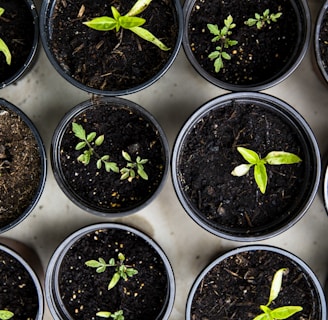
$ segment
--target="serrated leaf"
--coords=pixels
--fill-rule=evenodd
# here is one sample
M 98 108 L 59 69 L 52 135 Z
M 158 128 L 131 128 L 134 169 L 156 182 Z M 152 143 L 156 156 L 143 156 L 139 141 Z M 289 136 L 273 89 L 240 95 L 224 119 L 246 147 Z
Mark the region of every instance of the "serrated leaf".
M 72 130 L 75 136 L 78 138 L 82 140 L 86 140 L 86 134 L 84 128 L 83 129 L 82 125 L 78 124 L 75 122 L 73 122 L 72 125 Z
M 266 190 L 267 182 L 268 178 L 267 176 L 267 172 L 264 164 L 260 162 L 254 166 L 254 177 L 257 184 L 261 192 L 262 193 L 264 194 Z
M 114 162 L 105 162 L 105 170 L 108 172 L 112 171 L 116 173 L 120 172 L 119 171 L 119 169 L 116 163 Z
M 87 135 L 87 139 L 85 139 L 89 142 L 92 142 L 96 136 L 96 132 L 92 132 Z
M 207 24 L 207 27 L 211 34 L 219 36 L 220 35 L 220 31 L 219 30 L 218 25 L 211 24 Z

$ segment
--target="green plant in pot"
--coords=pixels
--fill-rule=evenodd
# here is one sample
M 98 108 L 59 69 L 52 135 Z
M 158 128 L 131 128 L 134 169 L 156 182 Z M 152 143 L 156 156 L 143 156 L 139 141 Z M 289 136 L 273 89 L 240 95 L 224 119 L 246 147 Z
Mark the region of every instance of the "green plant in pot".
M 229 94 L 210 100 L 195 111 L 181 128 L 174 145 L 172 156 L 172 179 L 176 194 L 181 204 L 189 216 L 204 229 L 220 237 L 238 241 L 253 241 L 272 237 L 288 229 L 304 215 L 312 202 L 318 187 L 320 167 L 320 154 L 316 140 L 310 128 L 296 110 L 281 100 L 262 93 L 239 92 Z
M 58 72 L 67 80 L 76 86 L 86 91 L 101 95 L 114 96 L 136 92 L 152 84 L 164 74 L 174 61 L 182 41 L 182 9 L 179 1 L 158 2 L 149 0 L 138 0 L 120 1 L 112 5 L 102 1 L 80 0 L 73 4 L 69 3 L 65 6 L 60 0 L 53 0 L 43 4 L 41 11 L 41 25 L 43 29 L 41 33 L 41 39 L 48 57 Z M 72 39 L 68 44 L 63 44 L 61 40 L 63 36 Z

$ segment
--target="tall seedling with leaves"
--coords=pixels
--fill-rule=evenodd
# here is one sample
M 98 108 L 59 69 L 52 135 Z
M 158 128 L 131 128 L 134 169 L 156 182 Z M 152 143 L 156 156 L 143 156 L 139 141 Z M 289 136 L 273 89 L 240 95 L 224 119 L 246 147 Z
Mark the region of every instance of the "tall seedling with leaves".
M 146 20 L 143 18 L 136 16 L 140 14 L 148 7 L 152 0 L 138 0 L 131 9 L 128 13 L 122 16 L 117 9 L 112 5 L 111 9 L 113 17 L 104 16 L 95 18 L 91 20 L 83 23 L 87 26 L 93 29 L 100 31 L 109 31 L 115 29 L 117 33 L 121 28 L 124 29 L 130 30 L 141 38 L 152 43 L 164 51 L 171 50 L 157 38 L 149 31 L 141 26 L 145 24 Z
M 214 42 L 219 42 L 219 46 L 216 46 L 216 50 L 207 55 L 210 60 L 214 60 L 214 64 L 215 72 L 218 73 L 224 66 L 223 60 L 231 60 L 231 57 L 229 53 L 224 50 L 237 44 L 238 41 L 230 39 L 230 35 L 232 34 L 232 29 L 236 27 L 236 23 L 233 23 L 233 19 L 230 14 L 224 21 L 224 27 L 221 29 L 219 29 L 218 25 L 210 24 L 206 24 L 211 34 L 215 36 L 211 41 Z

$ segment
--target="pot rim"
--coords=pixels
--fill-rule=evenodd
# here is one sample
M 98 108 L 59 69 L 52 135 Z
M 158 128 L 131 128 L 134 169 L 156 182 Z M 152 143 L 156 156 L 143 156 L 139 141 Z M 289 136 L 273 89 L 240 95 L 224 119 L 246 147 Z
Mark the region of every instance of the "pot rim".
M 205 103 L 192 113 L 181 128 L 174 143 L 171 159 L 171 177 L 174 189 L 180 203 L 188 215 L 200 226 L 209 232 L 215 235 L 229 240 L 246 242 L 264 240 L 277 235 L 289 229 L 303 217 L 315 198 L 320 181 L 321 171 L 321 161 L 319 148 L 316 139 L 312 130 L 300 113 L 295 109 L 284 101 L 269 94 L 257 92 L 236 92 L 222 95 L 212 99 Z M 307 156 L 314 174 L 308 175 L 311 181 L 307 187 L 308 191 L 304 200 L 302 199 L 301 207 L 296 207 L 298 214 L 291 219 L 279 223 L 278 226 L 269 230 L 259 230 L 256 234 L 244 233 L 233 233 L 216 228 L 206 222 L 204 218 L 200 217 L 199 211 L 195 209 L 182 191 L 181 184 L 179 180 L 179 170 L 178 159 L 185 140 L 190 130 L 194 124 L 208 112 L 213 109 L 223 107 L 231 102 L 237 100 L 258 102 L 272 111 L 277 112 L 289 122 L 296 130 L 307 150 Z
M 54 283 L 58 277 L 60 265 L 66 253 L 73 244 L 88 233 L 101 229 L 116 229 L 130 232 L 141 238 L 152 247 L 158 254 L 164 263 L 167 274 L 168 289 L 167 297 L 160 314 L 155 320 L 168 320 L 174 305 L 176 291 L 176 287 L 174 273 L 170 262 L 166 254 L 160 246 L 149 236 L 140 230 L 121 223 L 112 222 L 106 223 L 97 223 L 83 227 L 72 233 L 62 241 L 53 254 L 49 261 L 45 276 L 45 297 L 49 308 L 52 315 L 59 319 L 68 320 L 72 319 L 65 314 L 65 308 L 61 300 L 57 283 Z M 67 318 L 63 317 L 64 313 Z
M 228 91 L 261 91 L 277 85 L 286 79 L 295 71 L 302 61 L 306 54 L 310 44 L 311 32 L 311 15 L 309 6 L 307 0 L 290 0 L 299 10 L 294 9 L 297 15 L 301 15 L 299 24 L 299 30 L 305 30 L 299 37 L 301 38 L 296 46 L 292 59 L 289 59 L 288 65 L 278 74 L 273 76 L 270 78 L 259 83 L 249 84 L 245 85 L 241 84 L 232 84 L 218 79 L 210 74 L 201 67 L 194 55 L 189 45 L 188 32 L 189 21 L 190 13 L 196 0 L 186 0 L 183 7 L 184 21 L 185 21 L 182 42 L 182 46 L 189 61 L 195 70 L 206 80 L 216 86 Z
M 325 69 L 325 67 L 323 63 L 322 58 L 320 54 L 320 46 L 319 42 L 320 42 L 319 36 L 322 22 L 323 19 L 326 14 L 328 15 L 328 0 L 325 0 L 321 6 L 319 13 L 316 19 L 314 33 L 314 47 L 315 57 L 316 63 L 325 82 L 328 83 L 328 73 Z
M 170 158 L 168 141 L 165 132 L 159 123 L 151 113 L 143 107 L 133 101 L 118 97 L 97 97 L 96 100 L 89 99 L 78 104 L 69 111 L 63 116 L 54 132 L 51 143 L 51 160 L 54 176 L 59 186 L 66 196 L 74 203 L 87 212 L 95 215 L 108 218 L 121 217 L 133 214 L 142 209 L 155 199 L 162 189 L 165 183 L 169 170 Z M 71 191 L 70 185 L 63 176 L 60 164 L 60 146 L 66 127 L 71 121 L 72 119 L 85 110 L 96 105 L 107 104 L 113 104 L 118 107 L 126 107 L 137 112 L 158 131 L 158 137 L 161 142 L 163 150 L 163 156 L 165 163 L 162 179 L 154 193 L 143 202 L 135 206 L 126 209 L 110 210 L 92 206 L 83 201 L 77 194 Z
M 327 307 L 325 295 L 323 291 L 322 287 L 317 277 L 309 265 L 300 258 L 294 254 L 284 249 L 271 245 L 246 245 L 229 250 L 218 257 L 211 262 L 199 273 L 194 282 L 189 292 L 186 307 L 186 312 L 185 314 L 186 320 L 190 320 L 190 314 L 192 302 L 193 297 L 196 291 L 198 286 L 206 274 L 215 266 L 224 260 L 229 257 L 243 252 L 252 251 L 268 251 L 276 253 L 286 257 L 295 262 L 302 271 L 303 272 L 308 275 L 313 284 L 316 289 L 316 293 L 321 309 L 321 320 L 325 320 L 327 317 Z
M 179 0 L 172 0 L 175 9 L 178 28 L 176 43 L 168 60 L 161 70 L 151 78 L 144 82 L 131 88 L 116 90 L 103 90 L 90 87 L 74 79 L 66 73 L 60 65 L 50 49 L 49 40 L 51 27 L 49 24 L 52 8 L 57 0 L 42 1 L 40 13 L 40 34 L 42 45 L 49 60 L 52 65 L 59 74 L 72 85 L 86 92 L 97 95 L 110 96 L 119 96 L 131 94 L 138 92 L 150 86 L 160 79 L 169 69 L 175 60 L 179 52 L 182 43 L 183 25 L 183 18 L 182 7 Z
M 38 300 L 38 306 L 39 304 L 38 312 L 36 316 L 35 320 L 42 320 L 43 318 L 44 309 L 43 290 L 40 281 L 35 272 L 23 257 L 14 250 L 10 248 L 6 245 L 0 243 L 0 250 L 5 252 L 10 255 L 17 260 L 28 273 L 32 280 L 35 286 L 37 292 Z
M 0 82 L 0 89 L 2 89 L 15 82 L 19 80 L 28 70 L 32 65 L 37 53 L 39 45 L 39 18 L 37 10 L 35 5 L 34 0 L 24 0 L 26 5 L 29 7 L 31 15 L 33 20 L 34 30 L 33 43 L 27 59 L 22 67 L 14 74 L 2 82 Z
M 6 107 L 18 115 L 30 129 L 35 139 L 39 151 L 41 172 L 39 185 L 35 195 L 32 200 L 30 204 L 19 217 L 2 228 L 0 228 L 0 234 L 5 232 L 13 228 L 23 221 L 32 211 L 36 205 L 39 201 L 43 192 L 45 186 L 47 174 L 47 157 L 44 144 L 40 134 L 34 123 L 32 121 L 21 109 L 5 99 L 0 98 L 0 106 L 2 105 Z

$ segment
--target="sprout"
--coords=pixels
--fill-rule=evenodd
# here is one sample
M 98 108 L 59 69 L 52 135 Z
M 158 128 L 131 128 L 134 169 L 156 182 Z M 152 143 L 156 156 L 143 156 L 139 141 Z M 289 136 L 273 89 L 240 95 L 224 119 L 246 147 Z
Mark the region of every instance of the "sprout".
M 272 22 L 277 22 L 277 19 L 281 17 L 282 13 L 281 12 L 274 14 L 275 13 L 270 14 L 270 10 L 268 9 L 266 9 L 261 16 L 259 13 L 255 13 L 255 17 L 254 18 L 250 18 L 246 21 L 244 23 L 249 26 L 254 26 L 255 24 L 258 29 L 262 29 L 266 24 L 270 24 Z

